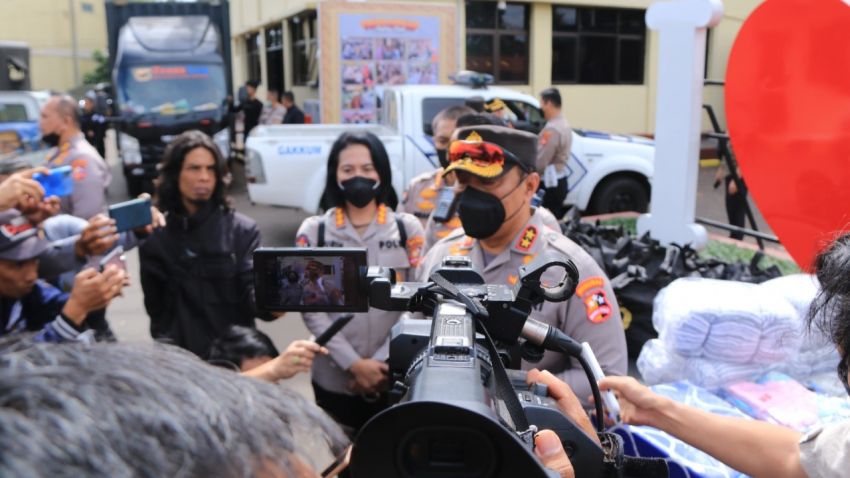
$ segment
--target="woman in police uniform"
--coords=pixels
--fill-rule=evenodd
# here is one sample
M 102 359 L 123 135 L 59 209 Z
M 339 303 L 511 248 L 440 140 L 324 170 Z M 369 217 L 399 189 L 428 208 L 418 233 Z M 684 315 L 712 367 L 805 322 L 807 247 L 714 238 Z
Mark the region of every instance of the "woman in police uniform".
M 368 249 L 368 264 L 394 268 L 399 275 L 398 280 L 410 280 L 421 256 L 424 235 L 421 223 L 413 215 L 393 212 L 398 201 L 392 186 L 389 158 L 383 145 L 375 135 L 367 132 L 342 134 L 333 145 L 328 159 L 327 178 L 322 204 L 328 208 L 324 215 L 307 218 L 298 229 L 296 245 L 300 247 L 355 247 Z M 387 364 L 390 329 L 400 317 L 400 313 L 373 309 L 358 315 L 326 344 L 330 356 L 317 357 L 312 367 L 312 379 L 317 404 L 354 432 L 384 407 L 383 393 L 388 385 Z M 331 325 L 335 317 L 325 313 L 303 313 L 304 322 L 317 337 Z

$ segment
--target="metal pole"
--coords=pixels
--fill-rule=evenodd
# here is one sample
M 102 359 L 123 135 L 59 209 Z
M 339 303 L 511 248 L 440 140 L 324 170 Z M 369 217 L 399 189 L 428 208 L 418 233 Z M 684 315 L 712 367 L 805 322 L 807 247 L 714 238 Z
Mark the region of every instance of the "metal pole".
M 78 59 L 78 50 L 76 28 L 75 4 L 74 0 L 68 0 L 70 23 L 71 37 L 72 59 L 74 79 L 74 87 L 80 84 L 79 66 Z

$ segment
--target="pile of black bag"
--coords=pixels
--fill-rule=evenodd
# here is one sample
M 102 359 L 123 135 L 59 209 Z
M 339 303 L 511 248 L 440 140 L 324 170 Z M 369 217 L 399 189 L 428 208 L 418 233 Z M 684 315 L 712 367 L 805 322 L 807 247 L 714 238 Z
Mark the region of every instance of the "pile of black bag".
M 758 267 L 764 253 L 757 252 L 749 263 L 740 262 L 730 263 L 719 260 L 699 257 L 697 251 L 688 246 L 671 245 L 663 246 L 647 234 L 637 237 L 625 231 L 622 226 L 608 226 L 581 221 L 580 215 L 574 207 L 567 215 L 562 226 L 563 233 L 587 251 L 604 270 L 610 279 L 623 316 L 629 355 L 636 359 L 645 342 L 658 336 L 652 325 L 653 301 L 657 293 L 674 280 L 681 277 L 699 277 L 755 283 L 760 283 L 783 275 L 775 265 L 765 268 Z

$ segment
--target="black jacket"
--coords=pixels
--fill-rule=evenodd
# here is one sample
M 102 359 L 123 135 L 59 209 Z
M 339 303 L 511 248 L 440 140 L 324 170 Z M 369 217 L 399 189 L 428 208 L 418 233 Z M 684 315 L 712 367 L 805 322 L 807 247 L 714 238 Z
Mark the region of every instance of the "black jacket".
M 259 123 L 259 119 L 261 115 L 263 107 L 263 103 L 256 98 L 254 99 L 250 99 L 243 102 L 236 106 L 231 105 L 230 110 L 232 112 L 236 112 L 240 111 L 244 112 L 244 134 L 246 138 L 254 127 L 256 127 Z
M 303 124 L 305 121 L 305 117 L 303 111 L 298 108 L 294 103 L 287 110 L 283 119 L 282 124 Z
M 202 357 L 206 356 L 211 340 L 222 335 L 229 325 L 254 326 L 255 310 L 252 253 L 260 244 L 260 232 L 255 222 L 243 214 L 209 205 L 193 216 L 168 215 L 167 226 L 153 233 L 139 249 L 141 268 L 141 281 L 146 309 L 151 320 L 150 329 L 153 339 L 168 341 L 189 350 Z

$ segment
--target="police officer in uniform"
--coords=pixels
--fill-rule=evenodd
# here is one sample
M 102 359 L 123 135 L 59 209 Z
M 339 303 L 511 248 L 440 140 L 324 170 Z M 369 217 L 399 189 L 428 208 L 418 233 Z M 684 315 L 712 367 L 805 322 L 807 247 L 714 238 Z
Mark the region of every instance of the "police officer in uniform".
M 475 114 L 474 110 L 466 106 L 453 106 L 442 110 L 432 119 L 433 140 L 440 167 L 434 170 L 420 175 L 412 179 L 404 195 L 402 202 L 397 210 L 412 214 L 418 218 L 424 227 L 431 213 L 437 205 L 441 191 L 445 187 L 451 187 L 453 183 L 453 177 L 443 178 L 443 168 L 447 165 L 446 158 L 446 152 L 458 119 L 463 116 Z
M 106 118 L 97 108 L 97 96 L 94 91 L 90 90 L 85 94 L 82 113 L 80 118 L 81 128 L 88 142 L 94 147 L 102 158 L 105 158 L 105 136 L 107 128 Z
M 61 212 L 82 218 L 87 220 L 106 209 L 105 191 L 111 180 L 111 174 L 108 166 L 92 145 L 88 143 L 80 129 L 80 124 L 76 102 L 68 95 L 57 95 L 50 98 L 41 110 L 40 125 L 43 141 L 53 148 L 48 154 L 46 167 L 55 168 L 67 165 L 71 165 L 74 184 L 72 194 L 61 199 Z
M 572 136 L 572 132 L 568 123 L 561 111 L 561 96 L 558 90 L 554 88 L 547 88 L 541 94 L 541 109 L 547 122 L 540 134 L 536 168 L 542 179 L 542 186 L 545 193 L 542 205 L 551 210 L 556 217 L 561 218 L 565 212 L 565 208 L 563 204 L 568 192 L 567 178 L 568 174 L 567 165 L 570 155 Z
M 456 207 L 454 189 L 454 174 L 450 174 L 446 176 L 451 180 L 452 184 L 443 186 L 445 188 L 452 188 L 450 197 L 452 201 L 449 219 L 435 217 L 440 210 L 438 206 L 429 216 L 425 226 L 425 247 L 426 251 L 438 241 L 444 238 L 462 225 Z M 462 116 L 456 120 L 456 128 L 478 125 L 503 125 L 497 118 L 488 114 L 471 114 Z M 549 210 L 536 206 L 533 213 L 539 215 L 546 225 L 557 231 L 561 230 L 557 220 Z M 457 140 L 457 128 L 451 135 L 451 141 Z
M 322 203 L 332 205 L 324 215 L 310 217 L 304 221 L 297 232 L 296 245 L 300 247 L 355 247 L 367 249 L 369 264 L 393 268 L 400 274 L 399 280 L 412 280 L 412 272 L 419 263 L 424 239 L 421 223 L 411 214 L 392 212 L 397 200 L 392 185 L 390 165 L 386 150 L 375 134 L 365 133 L 344 133 L 336 140 L 329 155 L 327 181 Z M 388 385 L 388 368 L 387 364 L 390 330 L 402 313 L 373 309 L 358 315 L 328 342 L 329 356 L 317 356 L 312 366 L 312 381 L 317 404 L 352 432 L 356 432 L 366 421 L 385 407 L 385 391 Z M 326 313 L 303 313 L 306 326 L 317 337 L 331 325 L 335 317 Z
M 604 372 L 609 375 L 623 375 L 627 373 L 627 353 L 622 321 L 614 293 L 608 279 L 593 259 L 575 243 L 545 225 L 539 216 L 532 213 L 530 203 L 538 188 L 540 179 L 535 169 L 537 137 L 531 133 L 498 126 L 475 126 L 458 129 L 460 139 L 450 144 L 448 172 L 456 172 L 460 189 L 458 207 L 463 228 L 455 231 L 428 251 L 417 273 L 417 280 L 424 281 L 440 264 L 445 256 L 466 255 L 488 283 L 513 285 L 517 281 L 518 268 L 546 251 L 556 251 L 575 261 L 580 277 L 576 292 L 568 301 L 557 303 L 545 302 L 531 313 L 531 317 L 559 328 L 578 341 L 590 344 Z M 534 367 L 548 370 L 570 385 L 579 397 L 586 399 L 591 393 L 587 379 L 579 364 L 563 354 L 547 351 L 539 364 L 522 363 L 525 370 Z

